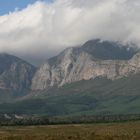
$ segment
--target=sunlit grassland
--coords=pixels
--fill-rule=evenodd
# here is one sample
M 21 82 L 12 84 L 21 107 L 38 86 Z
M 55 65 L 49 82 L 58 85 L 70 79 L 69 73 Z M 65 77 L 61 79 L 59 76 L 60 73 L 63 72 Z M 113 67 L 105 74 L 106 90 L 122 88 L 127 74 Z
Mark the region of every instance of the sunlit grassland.
M 117 123 L 97 124 L 89 124 L 69 125 L 55 125 L 37 126 L 21 126 L 1 127 L 0 130 L 0 140 L 140 140 L 140 122 L 128 122 L 126 123 Z

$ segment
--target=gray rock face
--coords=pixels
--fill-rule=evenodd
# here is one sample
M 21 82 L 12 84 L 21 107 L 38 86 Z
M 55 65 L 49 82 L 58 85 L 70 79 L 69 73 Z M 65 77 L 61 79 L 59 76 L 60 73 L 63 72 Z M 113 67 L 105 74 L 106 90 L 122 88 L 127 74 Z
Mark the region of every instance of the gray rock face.
M 103 59 L 95 57 L 90 53 L 87 50 L 79 48 L 69 48 L 64 51 L 59 55 L 55 57 L 48 60 L 47 62 L 40 66 L 40 67 L 35 74 L 35 76 L 33 77 L 31 89 L 34 90 L 46 90 L 50 88 L 51 87 L 56 86 L 58 87 L 68 83 L 76 82 L 76 81 L 93 79 L 97 77 L 106 77 L 113 80 L 127 76 L 131 74 L 135 74 L 140 72 L 140 53 L 136 53 L 131 59 L 127 60 L 127 59 L 123 60 L 119 59 L 117 60 L 111 59 L 113 60 L 107 59 Z M 129 53 L 127 51 L 127 57 Z M 132 51 L 131 54 L 132 56 Z
M 21 91 L 25 90 L 30 89 L 31 83 L 32 78 L 35 72 L 35 67 L 22 60 L 21 59 L 11 55 L 7 54 L 0 54 L 0 90 L 8 90 Z

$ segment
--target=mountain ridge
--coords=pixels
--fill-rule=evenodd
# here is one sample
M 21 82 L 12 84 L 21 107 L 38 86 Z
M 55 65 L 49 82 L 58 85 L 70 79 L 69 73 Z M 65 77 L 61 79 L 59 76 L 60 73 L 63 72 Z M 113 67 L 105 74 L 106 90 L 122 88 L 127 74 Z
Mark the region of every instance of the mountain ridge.
M 31 89 L 34 90 L 46 90 L 54 86 L 61 86 L 67 83 L 70 83 L 82 80 L 88 80 L 92 78 L 95 78 L 99 76 L 106 77 L 110 79 L 115 79 L 123 77 L 128 75 L 134 71 L 134 74 L 140 71 L 137 67 L 138 62 L 136 65 L 135 65 L 134 58 L 136 62 L 136 58 L 139 59 L 139 57 L 135 57 L 134 57 L 135 53 L 138 56 L 138 51 L 132 48 L 118 44 L 112 42 L 106 41 L 101 42 L 100 40 L 91 40 L 84 44 L 83 46 L 74 48 L 68 48 L 66 49 L 57 56 L 54 57 L 47 60 L 44 64 L 39 67 L 33 78 L 32 83 Z M 103 57 L 103 51 L 105 55 Z M 133 66 L 132 64 L 133 62 L 135 66 Z M 123 57 L 122 59 L 123 55 L 124 53 L 124 59 Z M 135 71 L 134 67 L 136 67 Z

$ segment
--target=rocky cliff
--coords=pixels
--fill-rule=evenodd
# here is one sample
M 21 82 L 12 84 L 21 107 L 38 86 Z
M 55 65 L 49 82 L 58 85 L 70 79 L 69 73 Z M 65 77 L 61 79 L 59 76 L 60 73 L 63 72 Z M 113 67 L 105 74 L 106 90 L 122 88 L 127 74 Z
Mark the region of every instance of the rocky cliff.
M 31 89 L 34 90 L 46 90 L 54 86 L 61 86 L 65 84 L 74 82 L 82 80 L 86 80 L 93 79 L 97 77 L 105 77 L 112 80 L 116 79 L 133 74 L 139 73 L 140 71 L 140 54 L 137 50 L 130 47 L 121 45 L 113 42 L 104 41 L 102 42 L 99 40 L 94 40 L 86 42 L 82 47 L 70 48 L 69 48 L 65 50 L 57 56 L 52 58 L 48 60 L 42 65 L 40 67 L 35 74 L 35 76 L 33 77 Z

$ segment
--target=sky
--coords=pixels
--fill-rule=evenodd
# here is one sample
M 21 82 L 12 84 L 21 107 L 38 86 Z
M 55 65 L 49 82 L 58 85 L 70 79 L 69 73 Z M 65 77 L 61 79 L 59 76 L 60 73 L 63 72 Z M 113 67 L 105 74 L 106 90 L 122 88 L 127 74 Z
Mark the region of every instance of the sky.
M 1 0 L 0 3 L 0 15 L 6 14 L 10 12 L 12 12 L 16 10 L 20 10 L 24 8 L 27 8 L 25 7 L 29 4 L 32 4 L 38 0 L 9 0 L 11 1 L 7 0 Z M 47 2 L 52 2 L 52 0 L 43 0 Z
M 35 0 L 11 0 L 9 4 L 9 0 L 4 0 L 0 2 L 0 52 L 4 52 L 16 55 L 32 63 L 37 64 L 41 63 L 46 59 L 50 57 L 55 55 L 64 49 L 68 47 L 74 46 L 78 46 L 82 44 L 91 39 L 99 38 L 103 40 L 118 41 L 124 43 L 133 43 L 140 47 L 140 0 L 52 0 L 54 1 L 46 0 L 39 1 Z

